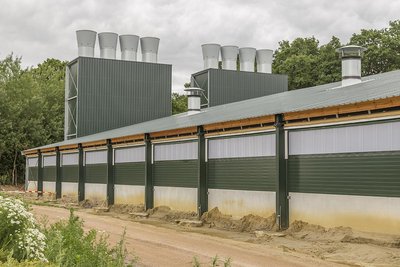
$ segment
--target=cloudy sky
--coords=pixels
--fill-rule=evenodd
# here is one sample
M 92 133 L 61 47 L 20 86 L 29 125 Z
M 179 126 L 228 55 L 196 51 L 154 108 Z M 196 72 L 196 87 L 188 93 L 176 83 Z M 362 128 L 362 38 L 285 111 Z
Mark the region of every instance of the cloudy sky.
M 292 40 L 297 37 L 314 36 L 323 43 L 327 42 L 332 35 L 338 36 L 343 43 L 347 43 L 352 33 L 358 32 L 363 28 L 382 28 L 387 26 L 390 20 L 400 19 L 400 0 L 348 0 L 344 1 L 322 0 L 278 0 L 274 1 L 242 0 L 201 0 L 197 1 L 185 0 L 115 0 L 111 1 L 101 0 L 0 0 L 0 59 L 12 52 L 22 57 L 24 66 L 36 65 L 47 58 L 57 58 L 63 60 L 71 60 L 77 56 L 77 49 L 75 31 L 79 29 L 91 29 L 98 32 L 111 31 L 121 34 L 135 34 L 141 36 L 155 36 L 161 39 L 159 51 L 159 62 L 173 64 L 173 91 L 181 91 L 184 83 L 190 80 L 190 74 L 202 69 L 201 44 L 209 42 L 219 43 L 223 45 L 232 44 L 242 46 L 276 49 L 280 40 Z M 95 56 L 99 55 L 97 43 Z

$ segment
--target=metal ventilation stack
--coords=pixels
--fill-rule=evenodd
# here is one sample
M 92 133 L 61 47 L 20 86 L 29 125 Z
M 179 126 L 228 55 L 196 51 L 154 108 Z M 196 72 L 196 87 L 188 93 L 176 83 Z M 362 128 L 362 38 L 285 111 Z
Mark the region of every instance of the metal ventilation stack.
M 121 52 L 121 58 L 122 60 L 133 61 L 137 61 L 137 53 L 139 40 L 139 36 L 135 35 L 120 35 L 119 37 Z
M 240 69 L 240 71 L 243 71 L 254 72 L 254 68 L 256 53 L 256 49 L 251 47 L 245 47 L 239 49 Z
M 337 49 L 336 51 L 340 53 L 340 56 L 342 60 L 342 86 L 347 86 L 361 82 L 361 59 L 364 51 L 368 50 L 360 46 L 352 45 L 348 45 Z
M 157 63 L 158 57 L 158 50 L 160 39 L 155 37 L 141 37 L 140 40 L 142 55 L 142 61 L 144 62 Z
M 87 57 L 94 57 L 94 52 L 96 40 L 96 35 L 98 34 L 94 31 L 90 30 L 79 30 L 75 32 L 77 33 L 76 34 L 78 46 L 78 56 Z
M 110 32 L 103 32 L 98 34 L 100 50 L 100 56 L 101 58 L 112 59 L 116 59 L 116 50 L 118 38 L 118 34 Z
M 204 69 L 210 69 L 210 68 L 214 69 L 218 69 L 219 59 L 219 55 L 221 46 L 218 44 L 203 44 L 202 46 L 202 50 L 204 65 Z
M 272 64 L 273 50 L 267 49 L 261 49 L 256 51 L 257 71 L 259 73 L 272 73 Z
M 222 46 L 221 49 L 222 65 L 222 69 L 229 70 L 237 70 L 237 65 L 238 47 L 236 46 L 229 45 L 231 46 Z

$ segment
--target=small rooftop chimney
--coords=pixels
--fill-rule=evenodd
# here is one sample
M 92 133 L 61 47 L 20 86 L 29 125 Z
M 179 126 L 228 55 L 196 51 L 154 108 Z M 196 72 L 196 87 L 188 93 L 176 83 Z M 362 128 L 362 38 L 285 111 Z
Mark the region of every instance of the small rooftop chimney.
M 155 37 L 142 37 L 141 39 L 140 37 L 140 42 L 142 54 L 142 61 L 144 62 L 157 63 L 158 51 L 158 50 L 160 39 Z
M 119 37 L 121 52 L 121 58 L 122 60 L 133 61 L 137 61 L 137 53 L 139 38 L 139 36 L 135 35 L 120 35 Z
M 367 50 L 367 49 L 360 46 L 352 45 L 348 45 L 337 49 L 336 51 L 340 53 L 340 56 L 342 60 L 342 86 L 346 86 L 362 82 L 361 81 L 361 60 L 363 52 Z
M 184 89 L 185 92 L 187 92 L 188 100 L 188 110 L 189 114 L 200 112 L 201 108 L 201 96 L 204 90 L 200 88 L 195 87 L 192 87 Z
M 267 49 L 261 49 L 256 51 L 257 71 L 259 73 L 272 73 L 272 62 L 273 50 Z
M 102 58 L 111 59 L 115 59 L 116 57 L 116 49 L 118 38 L 118 34 L 111 32 L 103 32 L 98 34 L 100 50 L 100 57 Z
M 236 46 L 229 45 L 227 46 L 222 46 L 221 49 L 222 65 L 222 69 L 229 70 L 236 70 L 237 68 L 237 63 L 238 47 Z
M 76 33 L 77 40 L 78 46 L 78 56 L 87 57 L 94 57 L 94 49 L 96 41 L 96 32 L 91 30 L 77 30 Z
M 243 71 L 254 72 L 254 66 L 256 54 L 256 49 L 251 47 L 246 47 L 244 48 L 240 48 L 239 51 L 240 67 L 240 71 Z
M 204 65 L 204 69 L 210 69 L 208 68 L 218 69 L 219 57 L 220 47 L 222 47 L 218 44 L 213 44 L 209 43 L 211 44 L 203 44 L 202 46 L 202 50 Z

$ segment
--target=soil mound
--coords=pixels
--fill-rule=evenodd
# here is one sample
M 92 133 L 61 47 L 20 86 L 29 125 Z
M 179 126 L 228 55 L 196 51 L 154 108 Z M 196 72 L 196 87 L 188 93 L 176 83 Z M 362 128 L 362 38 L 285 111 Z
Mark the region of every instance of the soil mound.
M 143 212 L 144 210 L 144 205 L 139 205 L 121 204 L 115 204 L 110 207 L 110 211 L 113 212 L 123 214 L 127 214 L 135 212 Z
M 195 219 L 197 215 L 195 212 L 189 212 L 172 210 L 170 207 L 166 206 L 161 206 L 153 208 L 147 211 L 150 216 L 150 217 L 159 219 L 171 222 L 174 222 L 178 220 L 185 219 Z
M 275 230 L 276 220 L 275 212 L 274 214 L 267 218 L 251 214 L 247 215 L 243 217 L 239 220 L 238 229 L 239 231 L 246 232 L 251 232 L 259 230 Z

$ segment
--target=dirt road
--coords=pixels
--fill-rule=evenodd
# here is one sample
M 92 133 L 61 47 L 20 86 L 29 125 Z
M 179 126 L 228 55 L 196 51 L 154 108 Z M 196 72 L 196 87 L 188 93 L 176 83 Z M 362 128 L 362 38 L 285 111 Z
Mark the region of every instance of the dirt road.
M 302 255 L 289 254 L 278 248 L 270 248 L 263 245 L 237 241 L 218 237 L 166 228 L 123 220 L 121 219 L 91 214 L 85 211 L 77 211 L 75 214 L 84 220 L 85 229 L 95 229 L 107 232 L 110 236 L 110 241 L 115 242 L 119 240 L 125 227 L 126 229 L 126 244 L 129 251 L 139 258 L 138 266 L 191 266 L 195 255 L 204 266 L 208 266 L 212 258 L 216 255 L 221 259 L 231 258 L 232 262 L 232 266 L 337 266 L 337 265 Z M 61 219 L 65 219 L 70 215 L 67 209 L 45 206 L 33 206 L 33 212 L 37 217 L 46 216 L 50 224 Z

